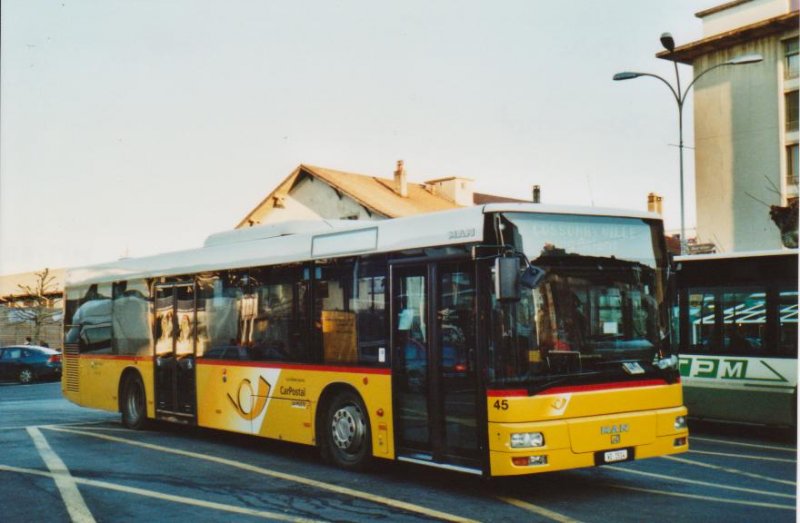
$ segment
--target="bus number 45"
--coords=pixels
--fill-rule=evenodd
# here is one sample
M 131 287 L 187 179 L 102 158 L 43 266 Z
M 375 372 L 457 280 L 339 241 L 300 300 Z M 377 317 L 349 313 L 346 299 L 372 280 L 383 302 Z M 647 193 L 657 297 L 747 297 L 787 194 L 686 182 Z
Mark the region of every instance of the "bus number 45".
M 509 406 L 508 400 L 496 400 L 493 405 L 494 408 L 498 410 L 508 410 Z

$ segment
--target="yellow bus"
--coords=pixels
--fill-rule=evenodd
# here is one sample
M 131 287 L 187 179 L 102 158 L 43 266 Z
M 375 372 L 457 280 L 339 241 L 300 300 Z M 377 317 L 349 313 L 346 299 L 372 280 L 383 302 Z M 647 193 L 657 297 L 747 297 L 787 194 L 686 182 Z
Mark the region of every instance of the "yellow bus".
M 66 280 L 63 392 L 68 399 L 80 405 L 120 412 L 124 426 L 137 430 L 153 419 L 256 435 L 318 447 L 324 459 L 340 467 L 357 470 L 378 459 L 398 460 L 487 476 L 519 475 L 594 466 L 688 451 L 688 432 L 676 357 L 670 345 L 666 254 L 661 221 L 653 214 L 524 204 L 494 204 L 403 218 L 370 222 L 339 221 L 291 222 L 220 233 L 209 237 L 202 248 L 70 270 Z

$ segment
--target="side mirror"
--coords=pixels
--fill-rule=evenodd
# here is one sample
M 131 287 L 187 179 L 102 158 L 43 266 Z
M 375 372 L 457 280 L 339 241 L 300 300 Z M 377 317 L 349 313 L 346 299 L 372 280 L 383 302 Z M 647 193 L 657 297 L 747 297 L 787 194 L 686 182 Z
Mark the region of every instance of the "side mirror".
M 533 265 L 528 265 L 528 266 L 520 278 L 520 285 L 529 289 L 534 289 L 539 286 L 546 275 L 545 270 Z
M 499 257 L 495 259 L 495 295 L 498 301 L 520 301 L 520 263 L 519 258 L 515 257 Z

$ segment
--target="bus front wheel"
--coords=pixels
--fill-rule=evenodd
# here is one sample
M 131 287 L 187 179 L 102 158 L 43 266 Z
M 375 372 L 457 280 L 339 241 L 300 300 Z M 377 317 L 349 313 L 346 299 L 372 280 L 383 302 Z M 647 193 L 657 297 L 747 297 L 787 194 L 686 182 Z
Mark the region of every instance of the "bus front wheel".
M 371 435 L 368 415 L 365 407 L 360 397 L 352 391 L 343 391 L 336 394 L 332 400 L 328 403 L 322 429 L 321 451 L 325 460 L 342 468 L 353 470 L 364 470 L 371 461 Z
M 121 405 L 121 410 L 122 424 L 129 429 L 138 430 L 143 428 L 147 420 L 146 407 L 146 399 L 144 386 L 140 377 L 138 375 L 127 378 L 123 387 L 123 393 Z

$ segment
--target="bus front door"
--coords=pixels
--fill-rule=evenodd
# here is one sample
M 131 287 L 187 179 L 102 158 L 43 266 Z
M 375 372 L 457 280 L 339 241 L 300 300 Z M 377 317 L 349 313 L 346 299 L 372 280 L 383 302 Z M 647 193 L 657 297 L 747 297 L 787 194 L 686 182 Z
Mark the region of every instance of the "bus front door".
M 194 284 L 171 284 L 156 287 L 156 296 L 154 325 L 155 349 L 155 396 L 157 417 L 194 424 L 196 418 L 195 361 L 195 329 L 196 321 Z
M 478 417 L 475 320 L 476 302 L 474 265 L 469 262 L 396 265 L 392 268 L 394 383 L 396 444 L 400 460 L 418 462 L 480 472 Z

